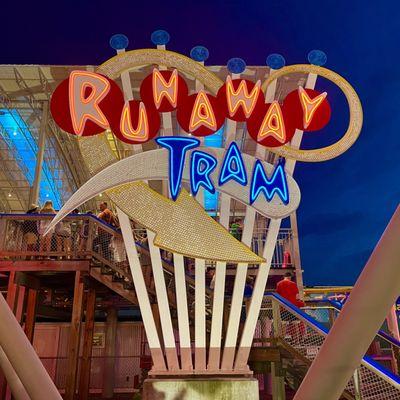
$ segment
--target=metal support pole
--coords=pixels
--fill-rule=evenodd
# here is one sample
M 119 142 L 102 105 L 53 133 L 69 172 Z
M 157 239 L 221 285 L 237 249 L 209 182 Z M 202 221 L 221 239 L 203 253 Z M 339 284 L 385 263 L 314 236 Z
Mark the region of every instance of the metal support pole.
M 376 247 L 351 292 L 350 296 L 329 333 L 295 396 L 295 400 L 338 400 L 375 336 L 390 308 L 396 300 L 400 291 L 400 248 L 399 244 L 400 232 L 400 207 L 398 207 Z
M 38 149 L 36 162 L 34 179 L 31 190 L 30 197 L 30 204 L 37 204 L 39 199 L 39 193 L 41 178 L 44 156 L 46 137 L 46 132 L 48 117 L 48 101 L 44 101 L 42 109 L 42 117 L 40 127 L 38 142 Z
M 106 335 L 106 358 L 104 370 L 102 397 L 105 399 L 112 399 L 114 395 L 115 378 L 114 373 L 115 361 L 115 352 L 116 338 L 118 318 L 117 310 L 113 307 L 107 308 Z
M 90 287 L 87 295 L 86 302 L 86 312 L 85 317 L 84 336 L 81 365 L 79 381 L 79 388 L 78 395 L 81 400 L 88 400 L 89 396 L 90 379 L 91 371 L 91 365 L 92 349 L 94 328 L 95 318 L 95 310 L 96 292 L 94 288 Z
M 273 299 L 272 304 L 273 322 L 273 326 L 274 338 L 277 338 L 281 336 L 281 330 L 282 324 L 281 326 L 280 308 L 279 304 L 275 301 Z
M 31 400 L 62 400 L 62 398 L 32 346 L 21 327 L 12 313 L 3 296 L 0 293 L 0 344 L 10 362 L 25 388 Z
M 360 383 L 360 378 L 359 373 L 357 368 L 354 372 L 353 376 L 354 384 L 355 400 L 361 400 Z
M 286 396 L 284 378 L 282 375 L 282 366 L 280 362 L 279 363 L 275 362 L 271 362 L 271 366 L 272 388 L 272 396 L 273 400 L 286 400 Z
M 292 244 L 293 254 L 291 254 L 292 258 L 292 262 L 294 263 L 295 269 L 296 282 L 299 290 L 299 296 L 302 301 L 304 298 L 304 294 L 303 273 L 301 263 L 300 251 L 299 240 L 298 230 L 297 217 L 296 211 L 290 215 L 290 222 L 292 233 Z
M 76 388 L 78 365 L 79 352 L 81 333 L 82 312 L 83 304 L 84 285 L 82 281 L 81 272 L 77 271 L 75 274 L 75 278 L 74 293 L 72 315 L 69 336 L 67 370 L 66 382 L 65 399 L 68 400 L 74 400 L 76 392 Z
M 12 395 L 15 400 L 30 400 L 30 398 L 21 382 L 11 364 L 3 350 L 0 347 L 0 368 L 3 372 L 6 380 L 11 390 Z
M 282 375 L 282 367 L 281 363 L 271 362 L 271 372 L 273 395 L 273 400 L 285 400 L 286 397 L 285 392 L 285 386 L 284 379 Z M 282 327 L 280 311 L 280 306 L 277 301 L 272 300 L 272 306 L 273 326 L 274 340 L 282 336 Z
M 391 308 L 389 313 L 386 319 L 388 328 L 390 333 L 396 340 L 400 341 L 399 327 L 398 324 L 396 309 L 396 304 L 394 304 Z M 392 345 L 392 363 L 391 361 L 392 366 L 392 370 L 397 374 L 399 373 L 399 362 L 398 364 L 399 356 L 400 352 L 398 347 Z

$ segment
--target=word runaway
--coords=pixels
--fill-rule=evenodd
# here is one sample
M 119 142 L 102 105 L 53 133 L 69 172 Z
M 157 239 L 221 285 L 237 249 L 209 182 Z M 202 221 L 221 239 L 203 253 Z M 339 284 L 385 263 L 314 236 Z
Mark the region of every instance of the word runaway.
M 89 136 L 98 134 L 110 129 L 121 141 L 132 144 L 141 144 L 155 138 L 160 128 L 160 113 L 169 112 L 176 112 L 177 121 L 183 130 L 195 136 L 207 136 L 219 131 L 227 119 L 245 123 L 250 136 L 259 144 L 269 147 L 277 147 L 289 142 L 298 128 L 304 131 L 313 131 L 321 129 L 329 122 L 331 111 L 326 92 L 320 93 L 315 90 L 300 87 L 287 95 L 281 105 L 277 100 L 266 104 L 260 81 L 254 82 L 244 79 L 233 79 L 229 75 L 215 96 L 201 89 L 198 93 L 190 94 L 186 81 L 179 75 L 177 70 L 159 70 L 155 67 L 151 74 L 142 81 L 140 87 L 140 100 L 125 101 L 123 93 L 115 81 L 105 76 L 87 71 L 72 71 L 69 78 L 60 83 L 53 93 L 50 106 L 54 120 L 64 131 L 80 136 Z

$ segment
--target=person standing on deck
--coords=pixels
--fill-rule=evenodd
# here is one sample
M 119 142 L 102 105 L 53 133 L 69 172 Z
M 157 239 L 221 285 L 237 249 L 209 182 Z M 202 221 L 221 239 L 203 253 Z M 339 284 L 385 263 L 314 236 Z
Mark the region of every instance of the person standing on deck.
M 301 307 L 305 304 L 299 299 L 299 290 L 296 283 L 292 281 L 292 275 L 290 272 L 286 272 L 283 279 L 277 283 L 276 290 L 277 294 L 278 294 L 284 298 L 297 307 Z
M 111 254 L 110 249 L 111 238 L 112 236 L 108 231 L 104 229 L 99 226 L 98 229 L 98 238 L 97 236 L 101 256 L 105 258 L 106 260 L 110 261 Z M 103 221 L 107 224 L 113 227 L 117 226 L 117 220 L 114 214 L 108 207 L 107 202 L 102 202 L 99 207 L 101 212 L 96 217 Z

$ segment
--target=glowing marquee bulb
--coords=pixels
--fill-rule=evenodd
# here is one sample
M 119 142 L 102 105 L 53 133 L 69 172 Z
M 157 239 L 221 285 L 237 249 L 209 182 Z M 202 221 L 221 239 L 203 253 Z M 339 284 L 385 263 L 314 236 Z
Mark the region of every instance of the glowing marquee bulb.
M 166 98 L 175 109 L 177 107 L 178 91 L 178 72 L 175 68 L 172 73 L 168 81 L 165 80 L 163 76 L 157 68 L 153 68 L 152 81 L 153 97 L 156 108 L 159 109 L 160 106 L 163 99 Z
M 304 88 L 300 86 L 298 89 L 300 101 L 302 106 L 303 112 L 303 125 L 304 129 L 308 128 L 311 122 L 316 111 L 322 103 L 327 96 L 327 92 L 324 92 L 315 97 L 316 98 L 311 99 Z
M 122 133 L 126 138 L 137 141 L 144 142 L 148 141 L 149 135 L 149 126 L 148 119 L 145 106 L 143 102 L 140 102 L 139 106 L 137 127 L 133 129 L 130 111 L 129 102 L 126 102 L 123 109 L 121 116 L 120 125 L 120 129 Z
M 87 121 L 92 121 L 105 129 L 109 127 L 108 121 L 104 114 L 100 109 L 99 104 L 106 96 L 109 92 L 111 88 L 110 82 L 104 77 L 98 74 L 86 71 L 72 71 L 69 78 L 69 104 L 71 119 L 74 131 L 78 136 L 82 135 Z M 85 94 L 88 88 L 90 91 L 88 95 Z
M 231 76 L 228 75 L 226 81 L 226 95 L 229 114 L 232 117 L 241 106 L 246 118 L 249 118 L 252 113 L 254 109 L 260 92 L 261 82 L 259 79 L 249 94 L 248 90 L 246 80 L 241 80 L 240 84 L 236 90 L 234 89 Z
M 197 95 L 194 104 L 191 115 L 189 126 L 189 131 L 192 132 L 199 128 L 200 126 L 204 126 L 209 129 L 215 131 L 217 130 L 217 124 L 214 112 L 209 99 L 206 93 L 202 90 L 200 90 Z
M 263 120 L 258 133 L 257 137 L 257 141 L 260 142 L 268 136 L 272 136 L 281 143 L 284 144 L 286 140 L 286 135 L 285 126 L 282 113 L 281 107 L 277 101 L 273 101 L 270 106 Z

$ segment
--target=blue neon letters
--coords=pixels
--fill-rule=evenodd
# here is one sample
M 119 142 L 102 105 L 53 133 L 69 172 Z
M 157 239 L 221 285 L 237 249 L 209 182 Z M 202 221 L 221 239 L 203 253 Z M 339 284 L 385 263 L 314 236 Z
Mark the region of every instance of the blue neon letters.
M 268 202 L 271 201 L 275 193 L 277 193 L 285 205 L 289 203 L 289 196 L 288 191 L 286 177 L 284 170 L 282 161 L 279 162 L 272 175 L 271 179 L 268 178 L 263 167 L 262 163 L 257 159 L 254 166 L 251 184 L 250 193 L 250 204 L 254 203 L 261 191 L 264 194 Z
M 172 199 L 175 201 L 180 191 L 183 170 L 186 153 L 189 149 L 196 147 L 201 143 L 198 139 L 181 137 L 160 137 L 155 140 L 159 145 L 168 149 L 169 153 L 169 186 Z
M 270 179 L 266 173 L 260 160 L 256 160 L 254 165 L 250 187 L 250 204 L 254 203 L 261 192 L 269 203 L 276 193 L 285 205 L 289 203 L 289 193 L 283 161 L 279 162 Z M 156 139 L 157 143 L 168 150 L 169 154 L 169 186 L 172 199 L 176 200 L 180 191 L 184 165 L 187 151 L 200 145 L 199 139 L 184 137 L 161 137 Z M 196 195 L 201 187 L 211 193 L 215 192 L 214 184 L 210 176 L 217 166 L 217 159 L 211 155 L 202 151 L 192 151 L 190 163 L 190 184 L 192 193 Z M 227 181 L 234 180 L 241 185 L 246 186 L 248 182 L 246 168 L 241 154 L 235 142 L 233 142 L 228 149 L 223 160 L 219 175 L 218 182 L 219 186 L 223 186 Z
M 247 176 L 245 168 L 241 154 L 239 149 L 235 142 L 232 142 L 228 149 L 222 166 L 220 171 L 219 182 L 219 186 L 221 186 L 228 181 L 232 179 L 244 186 L 248 185 L 247 184 Z
M 202 186 L 211 193 L 214 194 L 215 192 L 215 188 L 213 184 L 209 175 L 215 168 L 217 164 L 217 160 L 212 156 L 204 152 L 198 151 L 193 151 L 191 156 L 190 177 L 191 188 L 193 195 L 197 195 L 200 186 Z

